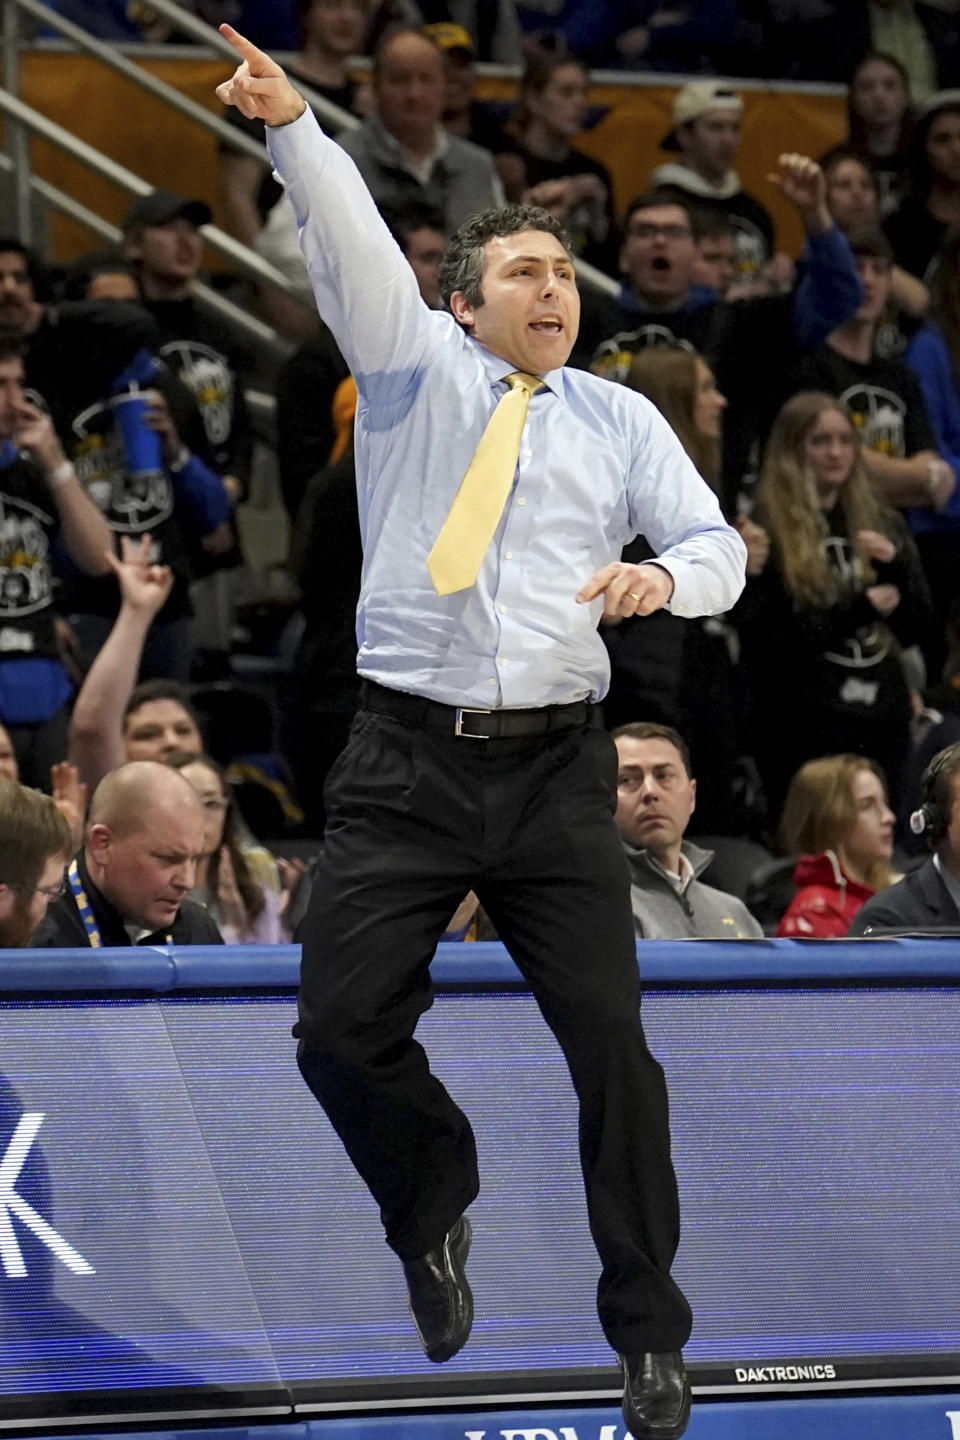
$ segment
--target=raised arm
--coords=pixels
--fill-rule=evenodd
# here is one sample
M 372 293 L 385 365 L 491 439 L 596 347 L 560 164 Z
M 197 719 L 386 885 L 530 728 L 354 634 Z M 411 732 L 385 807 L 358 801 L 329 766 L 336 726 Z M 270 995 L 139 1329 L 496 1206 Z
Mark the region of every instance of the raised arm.
M 828 334 L 854 315 L 862 301 L 862 286 L 848 242 L 835 224 L 826 205 L 826 181 L 821 167 L 809 157 L 787 152 L 778 158 L 779 171 L 768 177 L 797 210 L 807 236 L 803 267 L 793 299 L 792 319 L 795 342 L 802 349 L 814 349 Z
M 122 597 L 121 609 L 111 632 L 96 657 L 76 699 L 69 732 L 69 759 L 75 764 L 90 794 L 106 773 L 124 763 L 123 722 L 125 710 L 137 679 L 145 638 L 153 620 L 169 595 L 173 577 L 168 567 L 148 564 L 152 538 L 145 534 L 137 544 L 122 536 L 120 560 L 108 551 L 108 563 L 118 576 Z
M 219 28 L 243 58 L 233 78 L 217 88 L 218 97 L 249 117 L 264 119 L 271 158 L 299 222 L 301 245 L 321 317 L 334 335 L 363 394 L 388 403 L 410 389 L 435 326 L 420 296 L 413 272 L 387 229 L 353 160 L 320 129 L 313 115 L 278 65 L 226 24 Z
M 95 576 L 105 574 L 108 568 L 105 552 L 111 548 L 111 533 L 102 514 L 78 481 L 73 465 L 66 459 L 50 418 L 24 399 L 18 409 L 15 439 L 19 448 L 28 452 L 42 474 L 57 512 L 63 544 L 71 560 L 85 573 Z
M 298 118 L 307 108 L 306 102 L 289 81 L 281 67 L 227 23 L 219 27 L 221 33 L 233 46 L 241 60 L 231 79 L 219 85 L 215 93 L 225 105 L 234 106 L 249 120 L 259 119 L 269 126 L 283 126 Z

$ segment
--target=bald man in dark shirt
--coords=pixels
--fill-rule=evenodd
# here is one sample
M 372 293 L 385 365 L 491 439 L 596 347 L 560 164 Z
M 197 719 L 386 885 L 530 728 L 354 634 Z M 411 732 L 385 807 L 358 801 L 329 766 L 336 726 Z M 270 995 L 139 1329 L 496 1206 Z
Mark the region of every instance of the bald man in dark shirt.
M 136 761 L 120 767 L 105 776 L 93 795 L 83 851 L 68 866 L 66 892 L 52 904 L 34 942 L 38 947 L 121 946 L 136 944 L 218 944 L 223 942 L 215 923 L 202 906 L 186 898 L 195 885 L 196 865 L 203 848 L 203 808 L 195 791 L 180 773 L 154 761 Z

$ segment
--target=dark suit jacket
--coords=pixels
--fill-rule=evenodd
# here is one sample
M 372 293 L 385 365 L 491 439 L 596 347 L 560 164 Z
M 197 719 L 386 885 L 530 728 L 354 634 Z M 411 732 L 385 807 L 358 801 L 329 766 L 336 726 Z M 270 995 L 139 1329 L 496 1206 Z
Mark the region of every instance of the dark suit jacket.
M 918 869 L 906 875 L 904 879 L 870 898 L 856 914 L 848 932 L 848 936 L 862 936 L 881 933 L 890 929 L 906 930 L 911 929 L 960 928 L 960 914 L 931 858 Z
M 63 895 L 49 905 L 46 915 L 31 943 L 32 948 L 88 948 L 90 942 L 72 890 L 68 887 Z M 171 925 L 139 940 L 138 945 L 164 945 L 169 934 L 172 944 L 223 944 L 222 937 L 214 921 L 202 905 L 186 899 L 181 903 L 177 916 Z M 81 853 L 77 858 L 81 879 L 98 927 L 103 947 L 129 946 L 133 943 L 129 938 L 120 913 L 92 883 Z

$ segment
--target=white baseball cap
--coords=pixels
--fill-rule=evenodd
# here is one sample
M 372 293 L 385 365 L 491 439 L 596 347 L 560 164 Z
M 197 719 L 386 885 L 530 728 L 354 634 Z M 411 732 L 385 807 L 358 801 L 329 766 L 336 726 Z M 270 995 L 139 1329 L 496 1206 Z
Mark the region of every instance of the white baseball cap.
M 679 150 L 680 146 L 676 136 L 677 129 L 680 125 L 696 119 L 712 109 L 740 115 L 743 111 L 743 103 L 738 93 L 727 83 L 717 80 L 696 80 L 686 84 L 675 94 L 672 113 L 673 127 L 661 143 L 661 150 Z

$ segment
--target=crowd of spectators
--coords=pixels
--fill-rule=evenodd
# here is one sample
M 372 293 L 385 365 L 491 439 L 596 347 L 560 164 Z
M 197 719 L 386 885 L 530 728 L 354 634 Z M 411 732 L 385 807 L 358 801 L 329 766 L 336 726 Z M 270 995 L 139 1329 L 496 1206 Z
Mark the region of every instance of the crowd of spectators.
M 955 83 L 960 75 L 957 41 L 960 36 L 960 7 L 955 0 L 708 0 L 477 0 L 374 0 L 370 32 L 375 39 L 392 22 L 420 25 L 453 22 L 469 31 L 480 60 L 514 66 L 531 46 L 562 51 L 595 68 L 677 74 L 716 74 L 846 82 L 859 59 L 872 48 L 900 55 L 916 97 Z M 299 48 L 303 32 L 304 0 L 181 0 L 182 8 L 210 24 L 230 23 L 267 51 L 293 52 Z M 159 42 L 191 40 L 191 34 L 151 8 L 148 0 L 51 0 L 51 7 L 101 37 L 114 40 Z M 342 14 L 355 6 L 355 0 L 326 0 L 326 10 Z M 337 84 L 337 79 L 318 72 L 320 84 Z
M 835 936 L 887 925 L 960 925 L 960 593 L 960 91 L 959 0 L 725 0 L 711 5 L 527 0 L 289 0 L 196 0 L 186 7 L 212 23 L 228 19 L 265 47 L 295 52 L 290 74 L 319 96 L 318 118 L 353 158 L 433 309 L 445 240 L 471 212 L 511 200 L 541 206 L 565 225 L 574 254 L 616 283 L 616 294 L 584 284 L 581 329 L 571 362 L 642 393 L 664 414 L 748 546 L 746 591 L 732 612 L 688 621 L 665 612 L 601 627 L 612 667 L 604 714 L 619 753 L 618 820 L 631 873 L 637 937 Z M 352 455 L 357 386 L 316 309 L 292 210 L 267 163 L 222 146 L 220 196 L 155 191 L 130 205 L 120 246 L 56 271 L 14 238 L 0 239 L 0 805 L 17 840 L 0 872 L 0 943 L 149 943 L 166 934 L 203 942 L 272 943 L 288 940 L 310 879 L 303 862 L 323 837 L 323 785 L 359 705 L 354 614 L 363 563 Z M 245 563 L 235 513 L 250 491 L 254 437 L 244 395 L 253 369 L 276 385 L 278 487 L 290 520 L 295 650 L 276 666 L 277 685 L 245 686 L 232 657 L 231 574 Z M 847 139 L 825 155 L 784 154 L 766 195 L 747 193 L 737 171 L 744 103 L 732 75 L 849 81 Z M 671 124 L 644 189 L 618 214 L 609 167 L 577 146 L 591 115 L 591 67 L 680 72 Z M 285 336 L 289 358 L 271 372 L 195 297 L 212 215 L 287 275 L 295 296 L 251 286 L 244 298 Z M 113 40 L 189 39 L 147 5 L 60 0 L 55 8 Z M 521 66 L 513 105 L 482 104 L 473 91 L 478 59 Z M 785 254 L 769 209 L 775 185 L 806 231 L 802 255 Z M 492 933 L 474 895 L 450 919 L 456 938 Z M 231 109 L 228 122 L 259 140 L 263 127 Z M 32 788 L 52 795 L 49 809 L 17 798 Z M 639 535 L 624 556 L 639 561 L 654 553 Z

